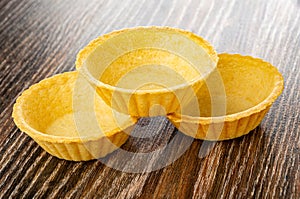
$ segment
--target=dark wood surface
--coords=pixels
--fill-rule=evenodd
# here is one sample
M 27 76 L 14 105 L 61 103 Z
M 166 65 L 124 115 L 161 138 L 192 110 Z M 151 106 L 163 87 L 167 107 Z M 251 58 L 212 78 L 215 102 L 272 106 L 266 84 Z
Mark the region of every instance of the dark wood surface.
M 53 0 L 0 0 L 0 7 L 0 125 L 0 198 L 156 198 L 300 198 L 300 173 L 299 169 L 300 149 L 300 95 L 300 0 L 242 0 L 207 1 L 187 0 L 174 1 L 160 0 L 89 1 Z M 45 152 L 29 137 L 18 129 L 11 119 L 12 107 L 18 95 L 31 85 L 45 78 L 61 72 L 73 70 L 76 53 L 91 40 L 102 34 L 115 30 L 140 25 L 165 25 L 190 30 L 210 41 L 218 52 L 238 53 L 263 58 L 279 68 L 285 79 L 285 90 L 272 107 L 260 126 L 247 135 L 237 139 L 213 143 L 194 140 L 189 148 L 180 158 L 164 168 L 148 173 L 127 173 L 105 166 L 101 160 L 84 162 L 71 162 L 58 159 Z M 151 119 L 147 118 L 141 119 L 134 130 L 135 134 L 152 134 L 150 138 L 139 138 L 131 137 L 122 148 L 136 153 L 152 151 L 163 146 L 172 138 L 178 147 L 187 143 L 189 138 L 179 133 L 167 119 L 160 117 Z M 199 150 L 203 144 L 211 146 L 206 156 L 199 157 Z M 112 159 L 118 157 L 119 150 L 107 157 Z

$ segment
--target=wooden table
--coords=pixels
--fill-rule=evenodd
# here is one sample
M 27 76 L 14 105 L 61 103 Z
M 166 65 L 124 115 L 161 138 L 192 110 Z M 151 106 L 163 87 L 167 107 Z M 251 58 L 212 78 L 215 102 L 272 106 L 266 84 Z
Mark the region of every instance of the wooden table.
M 0 198 L 160 198 L 300 198 L 300 173 L 299 169 L 300 149 L 300 80 L 300 0 L 295 0 L 242 0 L 207 1 L 187 0 L 170 1 L 164 0 L 136 0 L 82 1 L 30 0 L 23 1 L 13 0 L 0 0 L 0 91 L 1 95 L 0 118 Z M 20 93 L 34 83 L 58 73 L 74 70 L 75 55 L 91 40 L 102 34 L 118 29 L 142 25 L 157 25 L 177 27 L 192 31 L 211 42 L 218 52 L 238 53 L 262 58 L 277 66 L 285 78 L 285 90 L 275 103 L 259 127 L 246 136 L 232 140 L 213 143 L 194 140 L 186 152 L 178 159 L 166 167 L 147 173 L 127 173 L 105 166 L 102 160 L 83 162 L 72 162 L 58 159 L 48 154 L 28 136 L 16 127 L 11 117 L 13 104 Z M 140 119 L 134 131 L 137 134 L 152 134 L 146 138 L 131 137 L 122 148 L 136 153 L 156 150 L 164 145 L 177 134 L 175 143 L 181 148 L 190 138 L 179 133 L 168 120 L 162 117 Z M 203 144 L 211 147 L 206 156 L 199 157 L 199 150 Z M 109 160 L 118 157 L 119 150 L 108 156 Z

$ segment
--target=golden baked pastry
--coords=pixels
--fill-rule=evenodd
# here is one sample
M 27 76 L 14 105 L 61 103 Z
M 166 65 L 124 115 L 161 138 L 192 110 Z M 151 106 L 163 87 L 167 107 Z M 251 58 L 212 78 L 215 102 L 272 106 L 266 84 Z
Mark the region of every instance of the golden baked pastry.
M 211 140 L 223 140 L 235 138 L 244 135 L 248 133 L 260 124 L 263 118 L 268 111 L 272 104 L 281 93 L 283 89 L 283 77 L 276 68 L 269 63 L 259 59 L 248 56 L 243 56 L 236 54 L 220 54 L 217 69 L 207 80 L 206 84 L 200 88 L 197 94 L 198 101 L 184 108 L 185 114 L 178 113 L 167 115 L 171 122 L 183 133 L 198 139 Z
M 15 103 L 13 111 L 13 117 L 16 124 L 20 129 L 31 137 L 44 149 L 49 153 L 55 156 L 63 159 L 76 161 L 96 159 L 104 156 L 120 147 L 127 139 L 131 129 L 136 121 L 136 119 L 124 114 L 117 113 L 105 104 L 99 96 L 95 94 L 94 90 L 78 72 L 67 72 L 41 81 L 22 93 Z
M 192 33 L 178 29 L 166 27 L 137 27 L 113 32 L 99 37 L 91 42 L 77 54 L 76 67 L 87 79 L 91 84 L 97 88 L 98 93 L 109 106 L 119 111 L 136 117 L 166 115 L 175 111 L 188 103 L 190 99 L 201 86 L 210 73 L 215 69 L 218 59 L 217 55 L 211 45 L 200 37 Z

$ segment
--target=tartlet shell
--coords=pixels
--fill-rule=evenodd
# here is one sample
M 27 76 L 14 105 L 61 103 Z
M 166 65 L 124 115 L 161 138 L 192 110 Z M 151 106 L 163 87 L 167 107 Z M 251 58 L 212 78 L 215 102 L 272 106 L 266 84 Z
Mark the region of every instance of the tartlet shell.
M 267 113 L 274 102 L 282 92 L 284 87 L 284 83 L 283 78 L 277 68 L 259 58 L 254 58 L 250 56 L 244 56 L 237 54 L 229 54 L 225 53 L 219 55 L 219 64 L 226 64 L 231 62 L 235 62 L 241 66 L 246 67 L 250 65 L 270 70 L 268 75 L 274 77 L 274 82 L 272 90 L 266 98 L 256 105 L 240 112 L 229 114 L 224 116 L 208 117 L 198 117 L 187 115 L 182 115 L 179 113 L 169 114 L 168 118 L 179 130 L 185 134 L 198 139 L 215 141 L 222 140 L 226 140 L 236 138 L 248 134 L 252 130 L 256 128 L 261 122 L 264 117 Z M 199 92 L 202 90 L 200 88 Z M 195 133 L 195 128 L 197 130 Z
M 158 31 L 172 31 L 181 34 L 198 44 L 207 54 L 214 66 L 211 71 L 215 69 L 218 59 L 217 53 L 209 43 L 200 37 L 190 32 L 175 28 L 167 27 L 159 27 L 154 26 L 150 27 L 139 27 L 120 30 L 109 33 L 99 37 L 92 41 L 78 53 L 76 60 L 76 68 L 96 87 L 98 93 L 109 106 L 120 112 L 128 114 L 137 117 L 143 117 L 164 115 L 175 112 L 176 110 L 180 108 L 182 102 L 183 96 L 186 96 L 185 100 L 187 100 L 189 95 L 194 95 L 188 93 L 190 92 L 195 93 L 202 85 L 209 74 L 206 74 L 206 76 L 189 82 L 166 89 L 146 90 L 141 90 L 135 91 L 113 86 L 96 80 L 82 67 L 85 61 L 88 57 L 97 47 L 110 38 L 130 30 L 156 29 Z M 154 112 L 150 113 L 150 108 L 157 104 L 163 107 L 166 110 L 163 112 Z
M 72 72 L 68 72 L 51 77 L 43 80 L 38 83 L 33 85 L 19 96 L 14 105 L 12 115 L 15 123 L 23 133 L 24 132 L 32 138 L 45 150 L 52 155 L 62 159 L 77 161 L 96 159 L 104 156 L 119 148 L 128 139 L 128 133 L 137 121 L 137 119 L 128 116 L 128 120 L 120 126 L 112 126 L 108 128 L 105 127 L 104 134 L 98 134 L 79 136 L 71 136 L 53 135 L 42 132 L 35 128 L 32 122 L 37 122 L 42 116 L 38 114 L 34 115 L 37 109 L 39 109 L 47 113 L 57 115 L 59 117 L 65 114 L 64 105 L 68 107 L 68 113 L 72 113 L 73 107 L 69 103 L 74 100 L 73 92 L 76 81 L 79 75 L 77 71 Z M 110 109 L 103 101 L 97 108 L 106 112 Z M 25 118 L 32 113 L 33 113 L 34 118 Z M 49 98 L 53 99 L 54 104 L 49 103 Z M 84 83 L 90 87 L 88 83 Z M 101 100 L 98 96 L 97 100 Z M 74 132 L 69 133 L 74 134 Z

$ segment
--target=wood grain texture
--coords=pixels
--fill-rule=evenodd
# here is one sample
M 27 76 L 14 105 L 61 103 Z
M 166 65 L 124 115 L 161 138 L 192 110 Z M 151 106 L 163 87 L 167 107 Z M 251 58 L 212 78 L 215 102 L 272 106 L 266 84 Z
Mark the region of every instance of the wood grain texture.
M 143 0 L 76 1 L 36 0 L 19 1 L 15 0 L 0 0 L 0 125 L 0 198 L 300 198 L 300 170 L 299 166 L 300 152 L 300 76 L 300 0 L 279 0 L 275 1 L 251 0 L 240 1 L 236 0 L 212 1 L 180 0 L 175 1 L 155 0 L 151 1 Z M 285 79 L 285 90 L 272 107 L 260 126 L 247 135 L 237 139 L 213 143 L 194 140 L 186 152 L 176 161 L 164 168 L 148 173 L 127 173 L 105 166 L 100 160 L 85 162 L 71 162 L 58 159 L 46 153 L 29 137 L 17 129 L 11 118 L 12 108 L 15 100 L 22 91 L 40 80 L 58 73 L 73 70 L 76 53 L 91 40 L 102 34 L 118 29 L 141 25 L 165 25 L 193 31 L 212 43 L 218 52 L 238 53 L 263 58 L 279 68 Z M 133 132 L 138 135 L 148 134 L 148 138 L 139 138 L 131 137 L 121 149 L 137 153 L 156 150 L 172 140 L 181 148 L 191 139 L 177 131 L 166 118 L 142 118 Z M 198 154 L 202 144 L 212 147 L 207 156 L 199 158 Z M 107 161 L 117 161 L 121 151 L 116 151 L 107 157 Z M 149 166 L 160 160 L 153 158 Z

